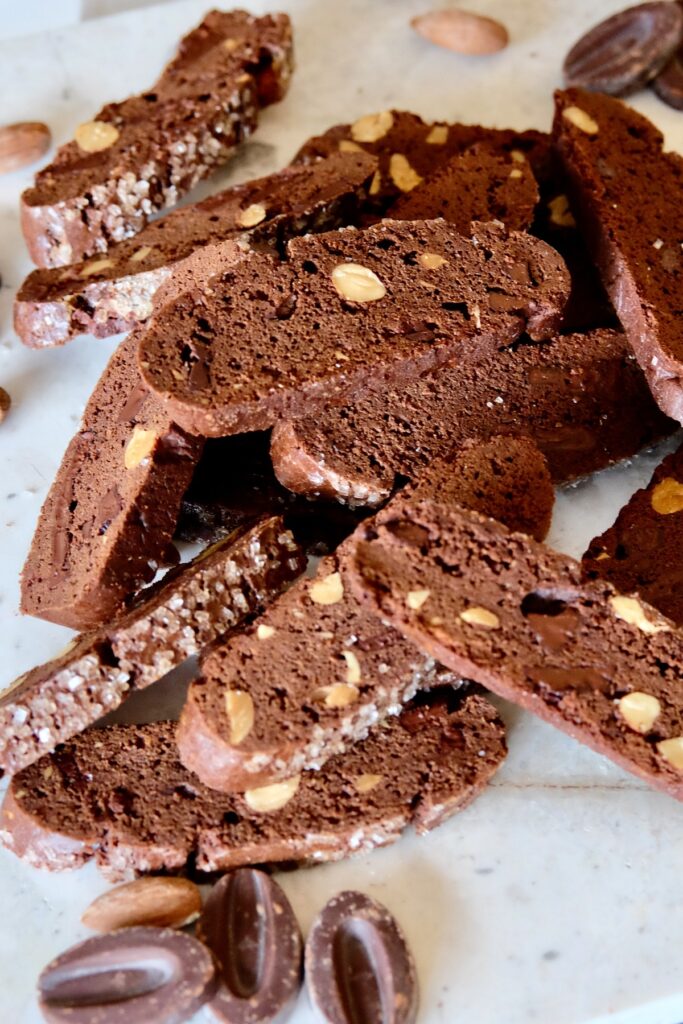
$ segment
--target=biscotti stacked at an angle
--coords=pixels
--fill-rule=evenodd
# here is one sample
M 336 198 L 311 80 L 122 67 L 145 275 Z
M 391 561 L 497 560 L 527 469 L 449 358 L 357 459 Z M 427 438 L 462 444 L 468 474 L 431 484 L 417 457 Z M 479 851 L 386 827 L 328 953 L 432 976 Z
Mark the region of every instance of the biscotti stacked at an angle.
M 619 594 L 607 581 L 583 582 L 579 563 L 474 512 L 425 500 L 399 504 L 395 517 L 386 509 L 381 523 L 359 527 L 352 541 L 347 576 L 364 606 L 453 671 L 530 710 L 659 789 L 683 800 L 683 641 L 674 623 L 636 597 Z M 422 596 L 419 605 L 411 598 L 417 591 Z
M 659 411 L 622 332 L 606 329 L 554 338 L 543 346 L 525 342 L 493 353 L 476 364 L 446 366 L 434 374 L 422 376 L 397 389 L 371 385 L 356 401 L 298 420 L 284 420 L 275 425 L 270 449 L 276 474 L 283 485 L 300 494 L 336 499 L 352 506 L 377 506 L 388 498 L 401 479 L 416 477 L 434 458 L 445 455 L 471 437 L 486 438 L 497 433 L 530 435 L 547 457 L 554 481 L 560 483 L 580 477 L 631 455 L 674 430 L 675 425 Z
M 373 155 L 380 163 L 372 185 L 369 212 L 394 216 L 392 204 L 420 186 L 446 165 L 480 143 L 501 157 L 517 163 L 528 160 L 537 180 L 544 181 L 550 172 L 553 160 L 549 135 L 535 130 L 520 132 L 487 128 L 478 125 L 429 123 L 411 112 L 390 110 L 364 115 L 353 123 L 333 126 L 322 135 L 307 140 L 296 155 L 294 163 L 307 163 L 334 153 L 362 151 Z
M 174 537 L 180 541 L 208 543 L 221 539 L 236 529 L 263 515 L 281 515 L 298 540 L 311 555 L 318 556 L 332 552 L 344 538 L 351 534 L 364 514 L 334 501 L 319 501 L 299 496 L 280 485 L 275 476 L 269 452 L 270 432 L 255 432 L 206 441 L 189 487 L 184 495 Z
M 197 653 L 263 607 L 304 570 L 305 558 L 280 517 L 266 517 L 203 552 L 192 562 L 171 571 L 162 581 L 141 593 L 133 607 L 99 628 L 75 639 L 64 652 L 51 661 L 28 672 L 0 694 L 0 768 L 13 772 L 32 762 L 120 705 L 130 693 L 153 684 L 187 658 Z
M 100 338 L 128 329 L 149 318 L 158 287 L 170 276 L 175 266 L 198 248 L 241 236 L 253 243 L 268 243 L 278 248 L 292 235 L 331 229 L 355 221 L 377 163 L 370 155 L 341 153 L 303 168 L 294 166 L 269 176 L 231 187 L 203 201 L 175 211 L 145 226 L 135 237 L 109 246 L 106 254 L 65 268 L 47 268 L 33 271 L 20 287 L 14 306 L 14 328 L 25 344 L 35 347 L 58 345 L 79 334 L 90 333 Z
M 139 231 L 156 211 L 177 203 L 198 181 L 227 160 L 238 143 L 250 135 L 257 123 L 259 108 L 282 98 L 287 88 L 292 66 L 292 43 L 290 19 L 281 13 L 257 18 L 240 10 L 231 12 L 212 11 L 179 44 L 177 54 L 149 91 L 118 103 L 109 103 L 76 131 L 74 140 L 61 147 L 52 163 L 36 175 L 35 184 L 22 195 L 22 226 L 32 260 L 40 267 L 53 267 L 78 262 Z
M 661 409 L 683 423 L 683 351 L 681 253 L 683 234 L 683 208 L 679 200 L 683 183 L 683 159 L 679 154 L 663 152 L 663 134 L 643 116 L 612 97 L 572 89 L 557 93 L 554 139 L 568 176 L 574 208 L 592 256 L 633 349 Z
M 432 659 L 426 658 L 391 629 L 363 611 L 344 579 L 349 555 L 348 541 L 319 565 L 313 579 L 301 579 L 243 633 L 215 646 L 201 662 L 201 678 L 192 683 L 180 721 L 178 741 L 182 762 L 210 786 L 234 793 L 289 777 L 307 768 L 317 768 L 367 734 L 368 729 L 399 708 L 419 690 L 440 684 L 442 672 Z M 435 463 L 417 485 L 420 494 L 440 494 L 443 498 L 494 513 L 514 526 L 526 525 L 537 537 L 546 535 L 554 498 L 545 461 L 531 441 L 498 437 L 482 445 L 471 445 L 450 461 Z M 527 494 L 523 510 L 517 502 L 520 491 Z
M 637 593 L 680 626 L 683 625 L 683 449 L 679 448 L 660 463 L 647 486 L 636 491 L 619 513 L 613 525 L 592 540 L 581 561 L 586 578 L 608 580 L 621 591 Z
M 181 871 L 190 866 L 202 872 L 225 871 L 242 865 L 286 862 L 307 865 L 337 859 L 394 842 L 409 823 L 424 834 L 467 806 L 482 790 L 505 757 L 504 726 L 491 704 L 483 696 L 447 688 L 422 696 L 344 755 L 330 760 L 320 771 L 306 773 L 285 783 L 230 796 L 207 788 L 178 761 L 174 722 L 92 729 L 13 777 L 0 814 L 0 837 L 7 847 L 36 867 L 59 870 L 78 866 L 92 857 L 111 877 L 143 872 Z
M 313 413 L 378 381 L 400 385 L 451 360 L 477 361 L 514 340 L 525 330 L 536 338 L 548 337 L 558 327 L 570 284 L 562 259 L 549 246 L 523 233 L 506 234 L 501 225 L 482 225 L 473 238 L 464 238 L 443 221 L 387 221 L 362 231 L 353 228 L 291 240 L 284 261 L 252 253 L 210 281 L 202 280 L 162 308 L 140 335 L 138 357 L 143 378 L 178 424 L 188 431 L 209 437 L 267 428 L 281 416 Z

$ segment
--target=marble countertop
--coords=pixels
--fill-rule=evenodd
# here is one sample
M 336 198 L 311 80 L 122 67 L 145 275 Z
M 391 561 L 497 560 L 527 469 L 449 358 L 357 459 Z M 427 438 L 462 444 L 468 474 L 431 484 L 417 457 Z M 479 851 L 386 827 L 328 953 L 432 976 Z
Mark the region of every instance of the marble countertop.
M 328 897 L 344 887 L 362 888 L 384 901 L 400 920 L 415 951 L 422 988 L 421 1024 L 676 1024 L 683 1019 L 681 865 L 683 854 L 683 808 L 532 717 L 504 704 L 511 755 L 487 792 L 469 809 L 425 839 L 407 835 L 394 847 L 335 865 L 280 876 L 305 930 Z M 265 112 L 260 130 L 227 171 L 202 190 L 274 170 L 288 161 L 302 140 L 334 123 L 395 105 L 429 117 L 502 126 L 548 128 L 564 51 L 590 24 L 623 6 L 622 0 L 474 0 L 468 6 L 504 20 L 513 38 L 508 50 L 486 59 L 464 58 L 436 50 L 409 32 L 408 18 L 430 7 L 427 0 L 282 0 L 295 23 L 298 67 L 287 101 Z M 0 430 L 0 620 L 3 684 L 62 647 L 69 631 L 18 615 L 18 576 L 41 503 L 93 385 L 116 342 L 82 338 L 60 350 L 36 352 L 23 348 L 11 331 L 13 291 L 30 268 L 19 230 L 16 202 L 31 173 L 19 172 L 0 178 L 0 382 L 12 395 L 13 409 Z M 1 122 L 44 119 L 60 143 L 102 103 L 135 92 L 152 81 L 177 40 L 210 6 L 208 0 L 183 0 L 0 44 Z M 78 918 L 91 899 L 107 887 L 92 867 L 59 876 L 34 871 L 0 850 L 0 1021 L 33 1024 L 40 1020 L 33 995 L 36 973 L 50 958 L 85 935 Z M 560 493 L 549 543 L 577 556 L 592 536 L 607 526 L 632 491 L 646 481 L 669 444 Z M 647 92 L 632 101 L 665 131 L 669 145 L 683 150 L 683 114 L 670 110 Z M 303 995 L 292 1024 L 312 1024 L 314 1017 Z M 242 5 L 263 13 L 269 4 L 255 0 Z M 172 698 L 164 687 L 154 693 L 154 703 Z

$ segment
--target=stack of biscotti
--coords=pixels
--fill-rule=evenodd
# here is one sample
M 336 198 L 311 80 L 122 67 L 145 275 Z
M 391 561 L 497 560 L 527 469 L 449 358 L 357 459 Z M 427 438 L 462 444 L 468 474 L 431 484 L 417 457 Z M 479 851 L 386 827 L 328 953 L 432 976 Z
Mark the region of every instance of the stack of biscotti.
M 457 659 L 444 641 L 436 661 L 421 629 L 411 633 L 393 604 L 394 562 L 378 584 L 365 566 L 366 551 L 416 551 L 416 565 L 445 575 L 433 589 L 414 575 L 400 596 L 409 615 L 450 637 L 449 601 L 461 573 L 435 550 L 463 522 L 481 523 L 487 537 L 514 537 L 499 559 L 512 573 L 519 550 L 543 565 L 555 483 L 570 481 L 635 452 L 674 428 L 655 403 L 596 274 L 587 267 L 585 243 L 566 192 L 573 173 L 550 135 L 425 122 L 409 113 L 381 111 L 308 142 L 290 167 L 147 223 L 150 212 L 169 205 L 227 154 L 258 105 L 280 97 L 287 82 L 290 46 L 287 19 L 212 12 L 186 41 L 152 93 L 109 107 L 81 130 L 25 198 L 24 219 L 40 264 L 19 293 L 14 318 L 24 341 L 37 347 L 60 344 L 81 332 L 105 335 L 132 327 L 100 379 L 42 511 L 22 580 L 22 610 L 84 630 L 71 649 L 14 684 L 0 700 L 0 767 L 16 773 L 1 816 L 4 842 L 37 865 L 63 867 L 94 857 L 109 873 L 332 859 L 393 840 L 408 821 L 425 831 L 465 805 L 482 789 L 505 755 L 504 728 L 487 699 L 461 676 L 515 695 L 527 650 L 512 626 L 505 636 L 514 684 L 491 684 L 490 664 L 502 651 Z M 94 727 L 99 717 L 195 653 L 201 662 L 178 723 Z M 181 115 L 200 132 L 216 132 L 214 118 L 241 105 L 243 126 L 221 147 L 187 144 L 182 168 L 173 162 Z M 577 623 L 540 599 L 521 611 L 554 652 Z M 221 542 L 147 590 L 158 569 L 179 560 L 172 540 L 182 536 Z M 611 592 L 617 616 L 647 632 L 668 630 L 635 598 Z M 112 167 L 125 167 L 146 196 L 112 209 Z M 501 618 L 482 601 L 458 612 L 465 625 L 495 632 Z M 641 691 L 611 692 L 629 729 L 642 708 Z M 495 565 L 486 542 L 468 549 L 466 581 L 476 584 L 479 563 Z M 642 757 L 623 750 L 601 718 L 604 746 L 624 764 Z M 604 672 L 580 667 L 575 688 L 600 688 Z M 326 556 L 306 577 L 300 540 Z M 594 736 L 582 706 L 579 735 Z M 642 691 L 665 706 L 648 677 Z M 445 612 L 427 616 L 437 591 Z M 212 98 L 198 111 L 198 85 Z M 656 740 L 671 752 L 675 735 Z
M 246 863 L 287 860 L 311 864 L 392 842 L 410 820 L 421 833 L 434 827 L 474 799 L 506 754 L 502 723 L 488 701 L 464 686 L 394 632 L 364 613 L 346 586 L 346 549 L 321 563 L 314 578 L 297 582 L 241 636 L 219 640 L 202 661 L 203 680 L 194 685 L 181 721 L 176 751 L 172 722 L 89 730 L 36 762 L 47 702 L 80 690 L 70 684 L 89 665 L 88 686 L 101 703 L 106 686 L 126 671 L 133 686 L 147 685 L 159 676 L 158 647 L 166 669 L 177 661 L 179 630 L 176 616 L 167 624 L 169 608 L 180 616 L 199 575 L 204 594 L 227 556 L 238 565 L 239 587 L 244 588 L 248 566 L 246 533 L 172 579 L 115 624 L 17 684 L 14 704 L 5 704 L 4 764 L 18 770 L 2 809 L 2 840 L 34 865 L 58 869 L 75 865 L 93 856 L 109 874 L 185 868 L 191 856 L 200 870 L 224 869 Z M 469 447 L 453 461 L 435 462 L 414 493 L 440 495 L 475 508 L 493 510 L 512 524 L 545 536 L 554 498 L 546 462 L 531 440 L 499 438 Z M 299 567 L 288 537 L 273 534 L 278 522 L 265 521 L 260 528 L 275 546 L 269 571 L 256 571 L 256 584 L 271 594 Z M 18 709 L 30 707 L 22 743 L 6 741 Z M 45 749 L 77 733 L 73 712 Z M 235 616 L 235 597 L 218 601 L 224 615 Z M 411 749 L 411 766 L 396 773 L 392 768 Z M 195 605 L 183 620 L 194 626 L 201 620 Z M 106 782 L 96 767 L 103 757 L 109 767 Z M 529 495 L 521 514 L 516 489 Z M 80 728 L 93 710 L 81 705 Z M 215 620 L 215 611 L 204 600 L 201 608 Z

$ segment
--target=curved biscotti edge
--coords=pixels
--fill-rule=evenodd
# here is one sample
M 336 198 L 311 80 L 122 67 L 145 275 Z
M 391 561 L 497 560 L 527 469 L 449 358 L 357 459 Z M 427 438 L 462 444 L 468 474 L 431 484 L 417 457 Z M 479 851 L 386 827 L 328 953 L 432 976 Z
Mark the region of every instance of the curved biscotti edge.
M 22 807 L 15 794 L 21 788 L 11 781 L 0 809 L 0 844 L 33 867 L 50 871 L 62 871 L 80 867 L 94 856 L 98 842 L 97 837 L 83 838 L 55 832 L 45 827 Z

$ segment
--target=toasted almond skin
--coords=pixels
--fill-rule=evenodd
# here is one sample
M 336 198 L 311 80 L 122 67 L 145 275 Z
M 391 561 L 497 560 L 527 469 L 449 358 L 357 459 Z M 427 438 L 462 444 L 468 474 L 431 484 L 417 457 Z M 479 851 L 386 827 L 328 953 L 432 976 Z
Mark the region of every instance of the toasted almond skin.
M 509 36 L 505 26 L 490 18 L 477 15 L 470 12 L 454 8 L 455 9 L 435 10 L 411 19 L 411 26 L 422 36 L 437 45 L 465 55 L 489 55 L 504 49 L 508 44 Z
M 141 925 L 180 928 L 194 921 L 201 911 L 201 892 L 194 883 L 184 878 L 147 876 L 116 887 L 98 897 L 83 913 L 81 920 L 86 927 L 98 932 L 109 932 L 120 928 Z
M 0 128 L 0 175 L 19 169 L 32 163 L 45 154 L 51 143 L 51 134 L 48 126 L 40 122 L 20 122 Z

